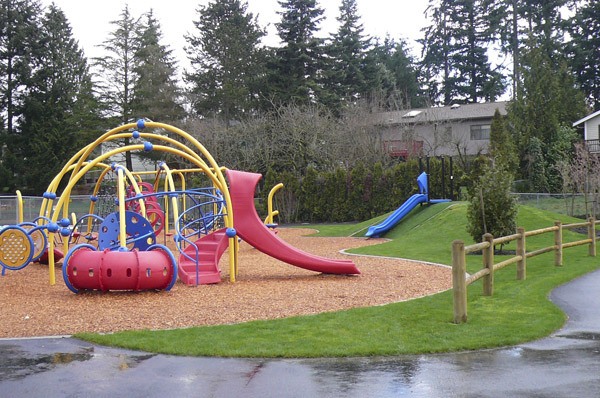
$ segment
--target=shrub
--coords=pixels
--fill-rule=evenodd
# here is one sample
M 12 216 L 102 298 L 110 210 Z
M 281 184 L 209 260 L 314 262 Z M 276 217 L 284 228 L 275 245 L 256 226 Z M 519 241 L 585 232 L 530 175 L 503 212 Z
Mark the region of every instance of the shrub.
M 481 237 L 486 233 L 490 233 L 496 237 L 504 236 L 512 234 L 516 232 L 517 203 L 515 198 L 511 195 L 510 190 L 513 180 L 509 172 L 500 167 L 488 167 L 475 183 L 469 197 L 469 204 L 467 212 L 467 217 L 468 221 L 467 230 L 476 242 L 481 241 Z

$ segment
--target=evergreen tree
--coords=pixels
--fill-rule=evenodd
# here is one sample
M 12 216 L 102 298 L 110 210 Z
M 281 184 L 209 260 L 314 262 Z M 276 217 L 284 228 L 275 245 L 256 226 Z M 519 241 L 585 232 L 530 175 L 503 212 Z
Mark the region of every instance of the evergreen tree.
M 547 171 L 547 177 L 549 186 L 556 192 L 562 187 L 564 189 L 565 183 L 561 169 L 562 165 L 569 164 L 576 156 L 576 152 L 575 148 L 581 143 L 581 139 L 580 135 L 576 129 L 570 125 L 563 124 L 559 126 L 556 140 L 551 145 L 546 156 L 549 164 L 553 164 L 551 169 Z
M 430 0 L 430 4 L 426 10 L 426 17 L 432 20 L 432 24 L 424 29 L 424 38 L 419 41 L 422 47 L 422 76 L 426 83 L 426 89 L 430 102 L 437 103 L 449 104 L 456 95 L 452 90 L 453 86 L 453 79 L 451 76 L 451 56 L 454 51 L 451 40 L 451 35 L 449 29 L 449 15 L 447 2 L 443 0 L 436 5 L 434 1 Z
M 176 68 L 176 62 L 173 58 L 171 49 L 161 44 L 162 34 L 159 23 L 154 16 L 153 12 L 151 11 L 143 16 L 144 23 L 138 34 L 137 40 L 138 46 L 135 56 L 136 61 L 133 70 L 135 76 L 135 83 L 133 87 L 132 113 L 136 119 L 144 117 L 156 121 L 167 123 L 179 122 L 184 116 L 185 112 L 182 105 L 182 93 L 177 85 Z
M 550 192 L 550 186 L 548 178 L 549 165 L 547 160 L 545 151 L 543 149 L 543 142 L 537 137 L 532 137 L 527 148 L 526 156 L 524 159 L 526 163 L 525 168 L 529 177 L 529 189 L 533 192 Z
M 579 9 L 571 21 L 570 28 L 570 34 L 572 38 L 569 47 L 569 51 L 571 58 L 571 64 L 576 75 L 577 82 L 585 93 L 589 105 L 595 110 L 600 109 L 600 34 L 600 2 L 596 1 L 587 1 L 585 5 Z
M 527 50 L 526 45 L 533 38 L 553 59 L 555 54 L 561 54 L 564 35 L 565 23 L 562 19 L 562 9 L 571 0 L 483 0 L 485 13 L 483 13 L 489 21 L 489 32 L 495 39 L 503 53 L 509 55 L 512 60 L 512 75 L 513 97 L 516 95 L 520 81 L 520 67 L 522 53 Z
M 521 0 L 521 6 L 519 10 L 520 17 L 527 22 L 525 31 L 528 39 L 533 39 L 538 43 L 539 47 L 546 51 L 549 57 L 553 58 L 555 54 L 563 55 L 564 45 L 564 29 L 565 25 L 562 17 L 561 8 L 566 5 L 569 0 Z
M 19 125 L 19 121 L 22 116 L 25 98 L 28 92 L 32 70 L 41 67 L 40 63 L 36 60 L 44 44 L 40 39 L 41 29 L 39 18 L 41 7 L 38 1 L 19 0 L 0 1 L 0 122 L 0 149 L 1 153 L 0 170 L 0 192 L 10 192 L 24 185 L 23 178 L 27 171 L 25 145 L 27 140 Z
M 447 105 L 453 102 L 469 102 L 474 103 L 482 100 L 493 101 L 503 93 L 505 88 L 502 76 L 498 71 L 493 69 L 487 55 L 487 48 L 493 39 L 489 29 L 489 21 L 485 18 L 486 13 L 484 0 L 459 0 L 455 1 L 441 0 L 431 0 L 427 11 L 434 23 L 425 30 L 425 37 L 422 41 L 423 47 L 423 64 L 426 71 L 425 75 L 428 79 L 431 100 L 435 102 L 441 102 Z M 441 81 L 441 87 L 436 81 Z
M 371 91 L 368 93 L 376 98 L 381 98 L 380 103 L 385 109 L 394 110 L 428 106 L 428 104 L 421 88 L 415 60 L 409 53 L 406 42 L 402 40 L 396 41 L 386 37 L 382 43 L 377 42 L 368 54 L 367 59 L 367 84 Z
M 316 0 L 278 0 L 279 5 L 284 9 L 279 13 L 282 21 L 276 24 L 278 34 L 283 45 L 276 49 L 269 67 L 270 95 L 273 101 L 277 103 L 288 104 L 292 103 L 305 104 L 321 101 L 323 58 L 323 39 L 315 36 L 319 24 L 323 18 L 323 9 L 318 6 Z
M 467 210 L 468 232 L 475 242 L 480 242 L 484 233 L 489 233 L 496 237 L 511 235 L 516 232 L 516 220 L 518 209 L 516 199 L 510 192 L 514 178 L 502 167 L 486 167 L 484 172 L 474 185 L 471 191 Z
M 197 30 L 197 35 L 189 35 L 185 37 L 189 45 L 186 50 L 194 70 L 185 73 L 185 80 L 191 84 L 192 105 L 197 114 L 203 116 L 218 116 L 228 122 L 250 114 L 258 108 L 258 99 L 264 75 L 264 54 L 259 45 L 266 33 L 259 26 L 255 17 L 247 11 L 247 2 L 239 0 L 216 0 L 198 9 L 198 20 L 193 22 Z
M 397 97 L 396 80 L 394 75 L 388 66 L 391 62 L 396 44 L 393 39 L 386 37 L 382 43 L 378 38 L 374 38 L 374 43 L 372 48 L 368 51 L 366 59 L 365 71 L 366 83 L 369 88 L 368 96 L 368 101 L 376 109 L 380 109 L 393 110 L 403 108 L 397 104 L 403 101 Z
M 100 45 L 107 52 L 103 57 L 95 58 L 92 63 L 98 71 L 99 78 L 97 84 L 101 103 L 102 103 L 105 115 L 108 119 L 108 123 L 112 126 L 119 122 L 125 124 L 134 121 L 133 105 L 134 97 L 134 89 L 136 82 L 136 77 L 135 73 L 136 61 L 135 55 L 139 50 L 137 39 L 140 35 L 138 21 L 131 14 L 127 5 L 121 10 L 120 19 L 110 22 L 116 28 L 109 34 L 109 38 Z M 126 167 L 131 170 L 132 166 L 131 154 L 128 150 L 125 154 L 126 158 Z M 124 139 L 125 146 L 129 144 L 129 138 Z
M 356 0 L 342 0 L 337 20 L 340 24 L 338 30 L 333 36 L 329 48 L 330 66 L 325 72 L 327 84 L 327 93 L 332 96 L 332 101 L 323 101 L 337 107 L 341 104 L 352 104 L 364 96 L 369 90 L 366 81 L 365 71 L 367 51 L 370 46 L 370 38 L 364 35 L 364 30 L 358 15 Z
M 505 55 L 509 55 L 512 59 L 512 68 L 511 72 L 512 88 L 513 97 L 517 91 L 517 85 L 519 81 L 520 43 L 521 37 L 519 23 L 520 18 L 519 13 L 521 4 L 521 0 L 484 0 L 484 9 L 486 9 L 486 16 L 489 22 L 489 32 L 490 36 L 495 42 L 499 44 L 499 50 Z
M 583 95 L 576 87 L 574 80 L 564 61 L 560 62 L 552 60 L 546 49 L 536 45 L 533 40 L 530 51 L 523 53 L 521 72 L 522 79 L 515 100 L 508 106 L 508 115 L 510 122 L 510 127 L 520 149 L 521 169 L 523 178 L 528 179 L 539 178 L 538 174 L 542 163 L 546 171 L 554 168 L 556 160 L 548 156 L 551 149 L 559 137 L 560 126 L 568 124 L 584 115 L 586 110 Z M 561 187 L 540 183 L 535 185 L 540 189 L 556 190 Z M 541 155 L 537 153 L 538 147 L 533 138 L 544 144 L 540 147 Z M 533 167 L 533 163 L 539 166 Z
M 489 22 L 485 16 L 487 14 L 483 2 L 472 0 L 453 1 L 455 11 L 452 15 L 457 28 L 453 34 L 456 41 L 458 51 L 453 55 L 452 60 L 458 72 L 458 95 L 463 98 L 465 102 L 475 103 L 483 99 L 489 102 L 495 101 L 506 90 L 502 75 L 497 70 L 493 69 L 487 55 L 487 50 L 492 40 L 489 34 Z
M 505 124 L 504 116 L 501 115 L 497 108 L 492 119 L 490 130 L 490 138 L 489 153 L 493 160 L 496 167 L 500 167 L 506 169 L 510 175 L 514 176 L 518 169 L 518 159 L 515 145 L 511 135 Z
M 43 28 L 41 40 L 44 44 L 44 50 L 36 61 L 39 66 L 32 71 L 29 88 L 24 100 L 24 108 L 20 126 L 23 135 L 27 137 L 24 147 L 27 155 L 27 171 L 24 175 L 24 192 L 41 195 L 50 182 L 66 161 L 88 142 L 91 136 L 97 133 L 96 102 L 94 98 L 91 77 L 84 54 L 72 36 L 71 28 L 62 11 L 52 4 L 41 20 Z
M 373 38 L 373 44 L 365 54 L 363 71 L 365 90 L 361 97 L 365 98 L 369 106 L 373 109 L 394 110 L 428 106 L 428 104 L 421 88 L 415 60 L 409 53 L 406 42 L 402 40 L 397 41 L 387 36 L 382 42 L 379 38 Z

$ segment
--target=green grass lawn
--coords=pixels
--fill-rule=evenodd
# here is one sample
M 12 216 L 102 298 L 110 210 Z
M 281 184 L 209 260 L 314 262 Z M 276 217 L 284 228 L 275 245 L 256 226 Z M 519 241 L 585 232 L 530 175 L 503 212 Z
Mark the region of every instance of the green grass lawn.
M 561 327 L 565 321 L 565 315 L 546 298 L 552 289 L 579 276 L 598 268 L 597 260 L 587 256 L 587 246 L 581 246 L 564 250 L 564 267 L 553 266 L 553 252 L 527 259 L 527 280 L 517 282 L 514 264 L 495 273 L 494 296 L 488 297 L 482 296 L 481 280 L 468 287 L 468 323 L 453 325 L 452 292 L 448 291 L 415 300 L 374 307 L 268 321 L 258 321 L 232 325 L 200 327 L 165 331 L 129 331 L 111 334 L 79 334 L 75 336 L 96 343 L 132 349 L 176 355 L 242 357 L 325 357 L 393 355 L 443 352 L 479 349 L 512 345 L 543 337 Z M 357 253 L 408 258 L 445 264 L 449 264 L 451 257 L 451 241 L 462 238 L 467 245 L 473 243 L 466 231 L 466 204 L 458 202 L 419 207 L 386 236 L 390 241 L 384 244 L 352 250 Z M 518 225 L 530 230 L 551 226 L 556 219 L 566 223 L 582 221 L 557 214 L 526 207 L 519 207 Z M 319 225 L 320 235 L 362 235 L 369 225 L 382 220 L 384 216 L 366 223 L 331 226 Z M 552 233 L 529 238 L 526 244 L 529 251 L 551 245 L 553 241 Z M 482 267 L 481 256 L 471 255 L 467 259 L 469 272 L 474 272 Z M 581 235 L 565 231 L 565 241 L 584 239 Z

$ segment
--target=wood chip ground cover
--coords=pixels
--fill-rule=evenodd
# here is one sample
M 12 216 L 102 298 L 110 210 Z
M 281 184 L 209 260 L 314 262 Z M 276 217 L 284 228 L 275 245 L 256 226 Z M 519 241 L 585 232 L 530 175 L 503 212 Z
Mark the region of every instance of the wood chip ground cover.
M 229 282 L 227 253 L 223 256 L 220 265 L 224 282 L 214 285 L 186 286 L 178 281 L 170 291 L 126 292 L 89 292 L 74 294 L 64 284 L 60 267 L 56 266 L 56 285 L 49 286 L 47 265 L 31 264 L 19 271 L 6 271 L 6 275 L 0 278 L 0 337 L 25 337 L 59 335 L 67 335 L 79 332 L 110 332 L 135 329 L 167 329 L 206 325 L 239 323 L 254 320 L 271 319 L 387 304 L 431 294 L 451 288 L 451 268 L 404 260 L 342 254 L 340 250 L 381 243 L 381 239 L 307 237 L 313 231 L 305 229 L 280 228 L 279 236 L 290 244 L 310 253 L 328 257 L 352 259 L 361 271 L 358 276 L 327 275 L 301 269 L 271 258 L 242 242 L 240 246 L 239 271 L 236 283 Z

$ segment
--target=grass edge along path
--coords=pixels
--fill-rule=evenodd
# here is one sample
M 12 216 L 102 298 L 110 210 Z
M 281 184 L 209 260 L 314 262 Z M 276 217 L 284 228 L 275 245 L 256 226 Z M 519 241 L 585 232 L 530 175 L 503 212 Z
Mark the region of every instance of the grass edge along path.
M 256 321 L 232 325 L 211 326 L 161 331 L 128 331 L 111 334 L 78 334 L 74 336 L 98 344 L 165 354 L 194 356 L 245 357 L 348 357 L 433 353 L 490 348 L 517 344 L 544 337 L 561 327 L 566 319 L 565 314 L 547 299 L 550 291 L 558 286 L 598 268 L 597 259 L 588 257 L 586 245 L 565 250 L 563 267 L 553 266 L 553 254 L 549 253 L 529 259 L 526 281 L 516 281 L 514 266 L 496 272 L 494 296 L 486 297 L 481 295 L 482 289 L 480 280 L 468 287 L 468 306 L 469 322 L 459 325 L 452 323 L 452 290 L 421 298 L 382 306 L 266 321 Z M 353 251 L 368 254 L 406 257 L 441 263 L 449 263 L 451 240 L 463 238 L 468 245 L 471 241 L 465 231 L 466 203 L 440 206 L 425 207 L 414 214 L 410 223 L 401 224 L 387 235 L 390 242 Z M 518 225 L 530 230 L 552 225 L 555 219 L 573 223 L 575 219 L 522 206 L 519 211 Z M 550 245 L 553 238 L 549 235 L 528 240 L 528 250 Z M 468 256 L 468 271 L 473 272 L 481 267 L 481 256 Z M 580 235 L 565 231 L 565 241 L 581 239 Z

